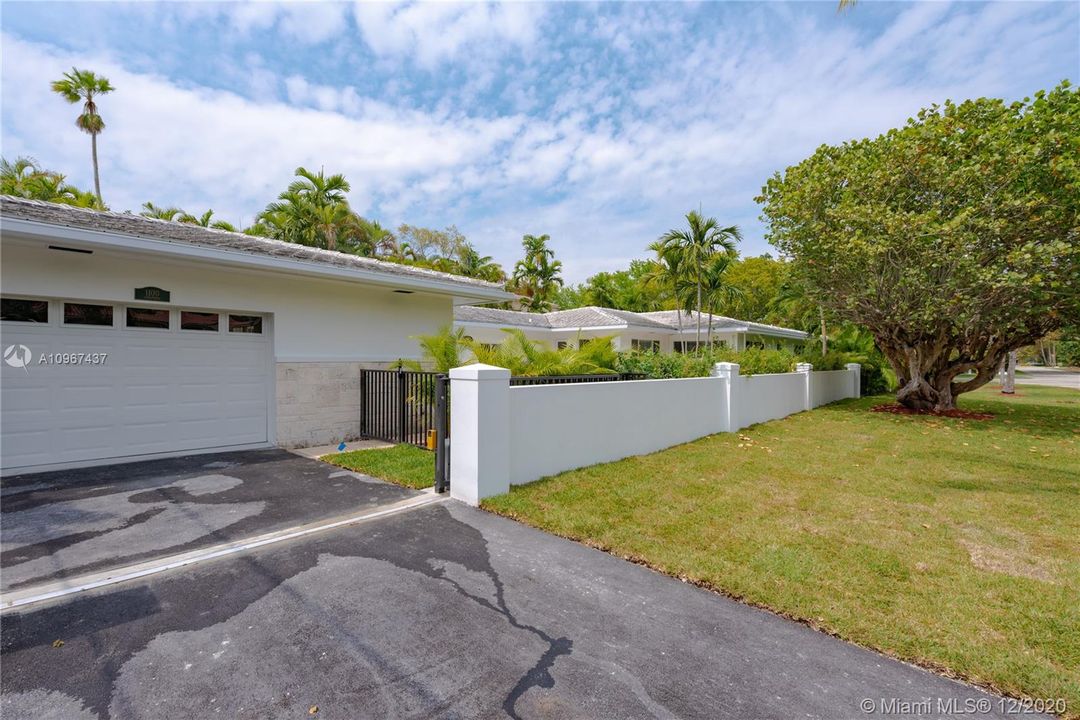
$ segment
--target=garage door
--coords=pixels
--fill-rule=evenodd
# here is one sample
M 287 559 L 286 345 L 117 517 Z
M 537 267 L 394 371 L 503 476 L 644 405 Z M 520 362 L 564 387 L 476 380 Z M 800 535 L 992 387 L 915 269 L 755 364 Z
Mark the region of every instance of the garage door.
M 268 410 L 272 387 L 272 358 L 269 319 L 257 314 L 221 311 L 172 309 L 84 301 L 5 297 L 0 330 L 4 350 L 0 404 L 1 462 L 6 474 L 53 465 L 127 458 L 134 456 L 264 444 L 268 442 Z

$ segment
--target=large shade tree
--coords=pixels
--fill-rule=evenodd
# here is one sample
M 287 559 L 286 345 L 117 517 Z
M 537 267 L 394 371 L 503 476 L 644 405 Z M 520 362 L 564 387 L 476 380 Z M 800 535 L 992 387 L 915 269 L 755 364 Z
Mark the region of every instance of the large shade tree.
M 1058 88 L 1012 104 L 987 98 L 925 109 L 903 127 L 875 138 L 819 148 L 812 157 L 769 179 L 760 197 L 771 242 L 791 259 L 791 272 L 811 297 L 841 319 L 867 327 L 899 378 L 898 402 L 910 408 L 943 411 L 955 408 L 956 398 L 989 382 L 1009 352 L 1029 344 L 1080 317 L 1080 95 L 1065 82 Z
M 96 98 L 114 90 L 108 79 L 88 70 L 73 68 L 71 72 L 51 84 L 52 90 L 72 104 L 82 103 L 82 111 L 77 117 L 75 123 L 78 128 L 91 136 L 93 175 L 94 173 L 94 188 L 99 204 L 103 205 L 100 182 L 97 143 L 97 136 L 105 129 L 105 124 L 98 110 Z

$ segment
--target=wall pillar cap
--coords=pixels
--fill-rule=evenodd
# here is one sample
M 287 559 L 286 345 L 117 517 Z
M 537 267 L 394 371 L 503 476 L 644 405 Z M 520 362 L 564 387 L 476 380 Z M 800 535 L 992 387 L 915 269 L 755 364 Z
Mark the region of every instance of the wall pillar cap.
M 795 366 L 797 372 L 811 372 L 813 369 L 813 364 L 809 363 L 799 363 Z
M 861 369 L 861 364 L 859 363 L 847 363 L 844 367 L 849 370 Z
M 449 375 L 452 380 L 493 381 L 508 381 L 512 374 L 509 369 L 478 363 L 457 367 L 450 370 Z

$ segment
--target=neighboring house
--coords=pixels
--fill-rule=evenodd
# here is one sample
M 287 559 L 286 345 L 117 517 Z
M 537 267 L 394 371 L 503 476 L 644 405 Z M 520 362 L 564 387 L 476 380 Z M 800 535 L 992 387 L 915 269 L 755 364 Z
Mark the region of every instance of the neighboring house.
M 209 450 L 335 443 L 359 435 L 360 370 L 419 356 L 415 335 L 433 333 L 450 322 L 455 304 L 505 301 L 514 297 L 497 285 L 458 276 L 240 234 L 116 213 L 3 197 L 0 201 L 2 244 L 0 342 L 3 346 L 0 467 L 8 473 Z
M 542 341 L 552 347 L 574 347 L 592 338 L 612 336 L 617 350 L 655 350 L 661 352 L 685 352 L 695 350 L 698 339 L 697 314 L 673 310 L 639 313 L 596 307 L 586 307 L 546 313 L 530 313 L 464 305 L 454 308 L 454 325 L 477 342 L 496 345 L 505 337 L 504 328 L 520 329 L 531 339 Z M 806 333 L 797 330 L 750 322 L 714 315 L 712 319 L 712 339 L 714 344 L 741 350 L 751 346 L 773 349 L 800 349 L 807 337 Z M 709 315 L 702 313 L 700 339 L 702 346 L 708 342 Z

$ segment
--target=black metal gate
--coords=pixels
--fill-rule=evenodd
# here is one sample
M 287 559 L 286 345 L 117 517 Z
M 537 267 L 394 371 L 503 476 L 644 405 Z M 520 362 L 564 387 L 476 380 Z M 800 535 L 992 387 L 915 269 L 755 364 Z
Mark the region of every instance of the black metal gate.
M 360 415 L 361 437 L 414 446 L 436 451 L 436 467 L 434 481 L 437 492 L 444 492 L 449 486 L 449 381 L 446 375 L 433 372 L 398 370 L 366 370 L 361 370 L 360 384 L 361 406 Z
M 428 434 L 435 429 L 436 415 L 435 409 L 437 373 L 400 370 L 361 370 L 361 436 L 367 439 L 376 439 L 389 442 L 410 444 L 429 449 Z

